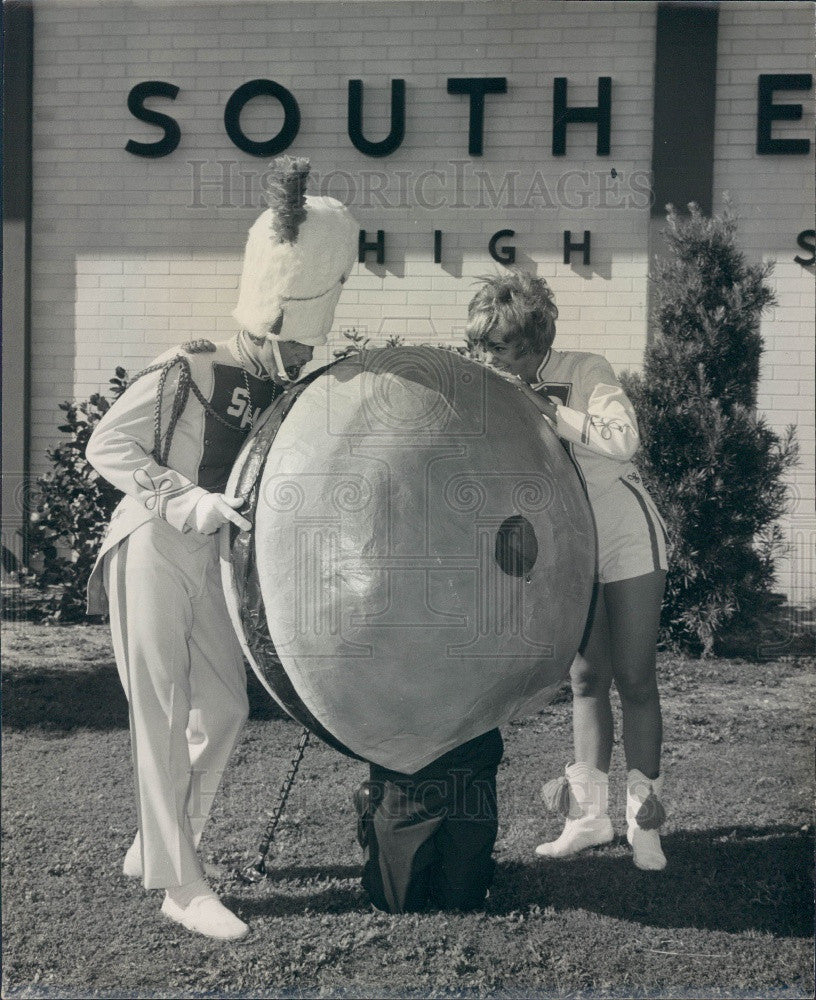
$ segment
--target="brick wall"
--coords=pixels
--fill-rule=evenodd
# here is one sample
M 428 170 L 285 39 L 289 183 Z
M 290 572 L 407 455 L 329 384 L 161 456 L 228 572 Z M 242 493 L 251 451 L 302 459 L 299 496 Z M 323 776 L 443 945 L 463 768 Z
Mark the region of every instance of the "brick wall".
M 117 363 L 134 372 L 167 346 L 194 336 L 228 337 L 246 231 L 262 207 L 260 182 L 266 162 L 239 151 L 223 131 L 224 104 L 238 85 L 256 77 L 271 77 L 292 91 L 301 107 L 301 132 L 287 152 L 311 157 L 318 191 L 346 199 L 367 232 L 386 231 L 386 263 L 357 265 L 343 292 L 325 361 L 351 326 L 380 342 L 393 333 L 413 340 L 459 341 L 474 276 L 497 267 L 487 254 L 488 239 L 497 229 L 514 229 L 518 264 L 533 265 L 552 282 L 560 309 L 558 343 L 565 348 L 603 351 L 618 369 L 640 366 L 647 328 L 648 204 L 656 4 L 639 3 L 446 2 L 217 2 L 62 2 L 35 4 L 33 276 L 32 469 L 43 470 L 47 446 L 57 441 L 58 401 L 103 389 Z M 796 421 L 804 458 L 795 478 L 796 501 L 788 527 L 809 553 L 813 531 L 813 274 L 793 262 L 796 233 L 813 225 L 812 157 L 758 157 L 754 151 L 757 73 L 811 70 L 812 4 L 721 4 L 718 61 L 715 208 L 727 189 L 742 218 L 741 239 L 754 258 L 776 257 L 778 306 L 762 325 L 767 347 L 760 404 L 775 427 Z M 551 154 L 553 78 L 567 76 L 569 104 L 596 104 L 598 76 L 612 76 L 612 148 L 610 157 L 596 157 L 593 126 L 569 126 L 566 157 Z M 354 148 L 346 133 L 347 80 L 360 77 L 365 84 L 364 131 L 374 141 L 387 134 L 390 80 L 407 81 L 407 125 L 402 147 L 385 159 L 368 158 Z M 178 85 L 178 99 L 148 102 L 179 120 L 182 144 L 168 157 L 146 160 L 125 152 L 127 139 L 154 142 L 162 133 L 129 115 L 126 98 L 133 84 L 153 78 Z M 487 97 L 483 157 L 468 156 L 468 99 L 446 94 L 448 76 L 507 76 L 507 94 Z M 246 107 L 240 123 L 249 138 L 264 139 L 278 131 L 283 119 L 275 103 L 260 98 Z M 561 263 L 563 229 L 592 231 L 592 264 Z M 806 135 L 813 93 L 777 96 L 806 103 L 804 122 L 775 124 L 775 135 Z M 803 554 L 784 570 L 795 590 L 809 567 Z M 442 264 L 432 263 L 434 228 L 444 231 Z
M 618 369 L 640 364 L 645 337 L 648 198 L 643 192 L 650 163 L 654 4 L 411 2 L 325 3 L 70 3 L 35 4 L 35 183 L 33 285 L 33 465 L 42 468 L 45 448 L 56 439 L 57 402 L 104 388 L 116 363 L 135 371 L 168 345 L 193 337 L 230 335 L 241 253 L 248 227 L 262 208 L 259 180 L 266 163 L 237 150 L 223 130 L 223 106 L 238 85 L 256 77 L 271 77 L 292 91 L 301 107 L 301 129 L 288 153 L 309 156 L 329 193 L 348 200 L 366 231 L 386 230 L 386 263 L 356 266 L 336 314 L 334 345 L 342 328 L 357 327 L 379 342 L 392 333 L 419 340 L 460 341 L 474 276 L 496 267 L 487 251 L 488 238 L 499 229 L 514 229 L 518 263 L 534 262 L 555 288 L 561 313 L 558 338 L 562 347 L 604 351 Z M 594 126 L 570 126 L 566 157 L 551 154 L 553 77 L 567 76 L 569 104 L 596 104 L 598 75 L 613 77 L 612 156 L 596 157 Z M 162 133 L 130 116 L 125 101 L 133 84 L 151 78 L 178 85 L 178 99 L 148 102 L 180 121 L 182 144 L 168 157 L 147 160 L 124 152 L 127 139 L 152 143 Z M 377 160 L 356 151 L 346 133 L 347 80 L 361 77 L 365 87 L 364 131 L 371 140 L 386 136 L 391 78 L 407 81 L 406 139 L 395 153 Z M 468 157 L 468 98 L 446 94 L 448 76 L 507 76 L 507 94 L 487 97 L 484 156 Z M 246 107 L 240 123 L 248 136 L 261 140 L 276 133 L 283 119 L 275 103 L 261 98 Z M 562 230 L 592 231 L 592 264 L 562 264 Z M 433 264 L 433 229 L 444 230 L 442 264 Z M 196 179 L 232 181 L 231 190 L 197 186 Z M 251 187 L 244 198 L 242 171 Z
M 716 210 L 727 192 L 740 221 L 740 241 L 752 261 L 776 260 L 773 285 L 779 304 L 765 315 L 762 325 L 765 348 L 758 406 L 776 430 L 795 423 L 801 451 L 800 465 L 791 475 L 792 509 L 782 525 L 793 548 L 790 558 L 780 564 L 780 584 L 794 599 L 806 601 L 814 594 L 816 523 L 814 512 L 814 317 L 816 313 L 813 266 L 805 268 L 794 261 L 794 256 L 809 257 L 796 244 L 797 233 L 814 227 L 813 148 L 810 156 L 756 155 L 757 76 L 763 73 L 812 73 L 814 4 L 789 2 L 782 7 L 765 3 L 721 4 L 719 23 L 714 189 Z M 814 91 L 807 92 L 776 92 L 774 103 L 799 103 L 804 106 L 802 121 L 774 122 L 774 138 L 812 138 Z

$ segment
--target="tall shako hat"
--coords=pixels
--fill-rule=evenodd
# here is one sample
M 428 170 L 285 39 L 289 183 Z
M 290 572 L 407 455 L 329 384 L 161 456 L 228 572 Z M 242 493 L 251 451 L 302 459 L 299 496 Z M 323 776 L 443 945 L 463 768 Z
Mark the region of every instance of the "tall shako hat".
M 234 319 L 253 336 L 318 346 L 326 343 L 342 286 L 357 258 L 359 226 L 350 212 L 337 199 L 305 195 L 310 166 L 308 159 L 283 157 L 273 162 L 275 169 L 267 190 L 267 208 L 249 230 Z

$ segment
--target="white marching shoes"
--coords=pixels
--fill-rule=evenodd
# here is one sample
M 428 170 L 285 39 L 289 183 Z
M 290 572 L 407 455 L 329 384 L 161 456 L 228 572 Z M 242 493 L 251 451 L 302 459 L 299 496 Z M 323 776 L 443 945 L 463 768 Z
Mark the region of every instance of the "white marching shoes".
M 125 876 L 133 878 L 141 878 L 143 873 L 141 850 L 138 831 L 134 840 L 126 852 L 123 863 L 122 871 Z
M 249 927 L 220 902 L 217 896 L 206 888 L 206 884 L 201 880 L 205 891 L 194 897 L 187 906 L 182 906 L 166 894 L 160 910 L 163 915 L 180 924 L 189 930 L 219 940 L 238 940 L 248 933 Z M 126 877 L 141 878 L 143 874 L 142 856 L 138 831 L 125 856 L 122 871 Z M 200 834 L 195 837 L 197 847 L 200 838 Z
M 219 901 L 214 893 L 205 893 L 194 898 L 186 907 L 182 907 L 166 895 L 161 908 L 162 914 L 191 931 L 219 940 L 238 940 L 248 933 L 249 927 Z
M 640 770 L 633 769 L 628 772 L 627 781 L 627 802 L 626 806 L 627 840 L 632 847 L 634 864 L 641 870 L 658 871 L 666 867 L 667 862 L 661 846 L 659 828 L 666 819 L 666 813 L 660 800 L 663 784 L 663 776 L 650 780 Z
M 608 843 L 613 840 L 614 832 L 608 814 L 608 775 L 593 766 L 583 763 L 578 763 L 566 766 L 565 777 L 548 783 L 543 787 L 542 793 L 550 808 L 566 816 L 565 826 L 560 836 L 554 841 L 540 844 L 536 848 L 536 854 L 543 857 L 562 858 L 573 855 L 587 848 Z

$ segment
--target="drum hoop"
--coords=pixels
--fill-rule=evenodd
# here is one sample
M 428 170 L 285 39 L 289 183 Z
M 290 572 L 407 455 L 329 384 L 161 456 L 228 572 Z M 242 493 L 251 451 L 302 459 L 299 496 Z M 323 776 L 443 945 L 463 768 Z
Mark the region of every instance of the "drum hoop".
M 259 420 L 258 428 L 249 445 L 249 450 L 239 475 L 236 493 L 246 498 L 241 513 L 254 525 L 249 531 L 243 532 L 230 525 L 230 557 L 241 625 L 246 643 L 254 661 L 253 666 L 264 673 L 266 682 L 276 691 L 276 698 L 289 715 L 339 752 L 359 760 L 363 759 L 338 740 L 309 710 L 297 693 L 275 648 L 260 598 L 254 531 L 260 481 L 272 443 L 295 402 L 310 383 L 338 362 L 334 362 L 306 376 L 280 397 Z M 281 410 L 276 419 L 272 410 L 276 405 Z M 259 454 L 263 449 L 263 458 L 259 461 Z

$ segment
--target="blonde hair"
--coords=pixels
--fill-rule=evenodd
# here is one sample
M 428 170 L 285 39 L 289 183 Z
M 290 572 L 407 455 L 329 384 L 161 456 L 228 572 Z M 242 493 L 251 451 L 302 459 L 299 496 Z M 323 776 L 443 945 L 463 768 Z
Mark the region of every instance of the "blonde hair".
M 490 342 L 498 341 L 516 345 L 519 356 L 529 354 L 544 354 L 554 342 L 558 312 L 552 290 L 544 279 L 519 269 L 511 268 L 504 272 L 480 277 L 481 286 L 469 303 L 466 333 L 469 341 L 488 350 Z

